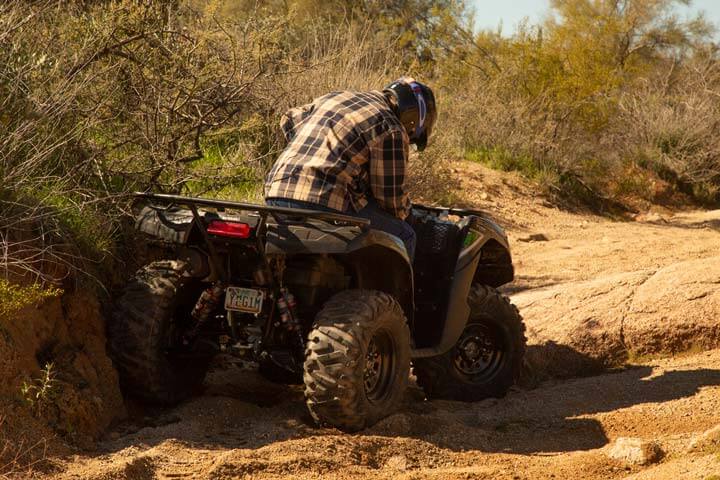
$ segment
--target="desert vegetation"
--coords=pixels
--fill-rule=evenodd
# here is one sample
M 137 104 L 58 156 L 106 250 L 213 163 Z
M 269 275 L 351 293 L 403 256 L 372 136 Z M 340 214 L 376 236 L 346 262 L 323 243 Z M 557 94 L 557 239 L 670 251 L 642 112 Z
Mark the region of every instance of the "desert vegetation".
M 38 280 L 63 277 L 75 269 L 104 282 L 103 272 L 121 235 L 120 221 L 129 204 L 128 193 L 138 189 L 258 199 L 263 175 L 282 145 L 277 134 L 277 119 L 284 110 L 333 89 L 376 89 L 403 72 L 419 76 L 437 88 L 442 118 L 432 147 L 415 161 L 424 163 L 413 180 L 417 193 L 435 201 L 462 201 L 462 194 L 443 185 L 443 167 L 462 157 L 505 170 L 516 170 L 542 184 L 550 194 L 597 208 L 633 205 L 633 199 L 663 201 L 680 191 L 688 201 L 717 202 L 720 183 L 718 116 L 720 98 L 717 48 L 711 25 L 702 18 L 681 21 L 673 11 L 673 0 L 555 0 L 548 20 L 539 25 L 522 25 L 514 32 L 476 31 L 467 5 L 460 1 L 399 0 L 392 2 L 245 1 L 237 2 L 203 0 L 160 2 L 42 0 L 4 2 L 0 9 L 0 98 L 3 108 L 0 120 L 2 265 L 9 271 Z

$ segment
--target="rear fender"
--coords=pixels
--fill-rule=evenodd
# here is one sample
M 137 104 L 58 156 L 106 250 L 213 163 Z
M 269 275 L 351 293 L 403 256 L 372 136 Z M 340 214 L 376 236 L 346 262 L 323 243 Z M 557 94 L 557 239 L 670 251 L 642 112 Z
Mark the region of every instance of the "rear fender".
M 270 255 L 330 255 L 342 262 L 349 269 L 356 288 L 378 290 L 389 294 L 396 298 L 401 305 L 410 323 L 414 317 L 413 282 L 412 266 L 403 243 L 399 238 L 379 230 L 365 229 L 355 226 L 339 226 L 324 222 L 301 222 L 268 225 L 266 253 Z
M 487 285 L 496 288 L 506 284 L 512 282 L 514 278 L 514 269 L 510 252 L 508 239 L 504 231 L 494 222 L 488 218 L 484 217 L 477 217 L 472 227 L 483 234 L 484 238 L 480 260 L 472 282 Z
M 346 264 L 352 268 L 358 288 L 382 291 L 391 295 L 398 300 L 411 326 L 414 318 L 414 291 L 412 266 L 403 242 L 398 238 L 390 234 L 376 230 L 369 230 L 354 239 L 348 246 L 347 252 L 344 256 Z
M 188 210 L 170 210 L 147 206 L 142 209 L 136 218 L 136 229 L 161 241 L 170 243 L 186 245 L 190 236 L 193 224 L 193 214 Z

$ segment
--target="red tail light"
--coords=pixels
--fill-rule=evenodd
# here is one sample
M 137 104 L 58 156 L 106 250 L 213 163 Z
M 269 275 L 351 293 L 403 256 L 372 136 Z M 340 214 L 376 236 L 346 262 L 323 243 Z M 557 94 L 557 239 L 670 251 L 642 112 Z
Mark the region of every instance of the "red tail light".
M 220 221 L 218 220 L 212 220 L 206 232 L 211 234 L 221 236 L 242 239 L 250 238 L 251 227 L 245 223 Z

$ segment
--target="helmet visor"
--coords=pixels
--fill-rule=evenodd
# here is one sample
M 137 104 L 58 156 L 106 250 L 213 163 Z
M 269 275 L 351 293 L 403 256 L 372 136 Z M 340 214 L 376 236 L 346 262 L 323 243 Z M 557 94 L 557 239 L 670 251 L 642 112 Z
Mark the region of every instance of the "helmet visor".
M 425 131 L 425 126 L 427 114 L 428 110 L 426 101 L 422 91 L 422 86 L 415 82 L 411 82 L 410 86 L 415 96 L 418 106 L 418 120 L 416 126 L 415 133 L 415 137 L 419 138 L 421 134 Z

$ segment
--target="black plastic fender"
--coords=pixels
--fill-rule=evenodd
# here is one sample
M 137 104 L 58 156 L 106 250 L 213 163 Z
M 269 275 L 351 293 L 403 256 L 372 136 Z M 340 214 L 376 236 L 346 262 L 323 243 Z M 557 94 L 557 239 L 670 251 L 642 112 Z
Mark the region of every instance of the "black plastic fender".
M 473 279 L 473 283 L 483 284 L 497 288 L 513 281 L 514 277 L 514 270 L 507 236 L 502 228 L 489 218 L 484 216 L 479 216 L 474 219 L 473 228 L 481 232 L 487 238 L 483 243 L 481 251 L 481 258 Z
M 358 288 L 378 290 L 393 295 L 402 307 L 412 330 L 415 309 L 414 304 L 414 285 L 412 264 L 402 240 L 388 233 L 377 230 L 369 230 L 349 244 L 346 256 L 347 262 L 353 266 Z
M 136 217 L 136 229 L 139 231 L 166 242 L 178 244 L 186 244 L 192 227 L 193 219 L 192 212 L 184 209 L 174 210 L 162 209 L 150 206 L 145 206 Z
M 317 255 L 332 255 L 352 269 L 356 283 L 353 288 L 378 290 L 393 295 L 400 303 L 409 321 L 414 318 L 413 285 L 413 276 L 412 265 L 402 241 L 395 236 L 379 230 L 365 229 L 355 226 L 339 226 L 324 222 L 312 222 L 312 224 L 298 223 L 268 225 L 265 252 L 270 255 L 296 255 L 300 254 Z
M 432 357 L 443 354 L 453 348 L 464 330 L 470 315 L 470 310 L 467 300 L 472 284 L 477 282 L 493 286 L 498 286 L 513 280 L 513 269 L 510 257 L 507 237 L 502 229 L 489 219 L 484 217 L 475 217 L 471 227 L 478 235 L 474 242 L 461 251 L 453 277 L 446 316 L 443 330 L 437 344 L 431 347 L 413 350 L 412 358 Z M 495 279 L 491 276 L 501 270 L 503 278 Z M 489 265 L 493 270 L 489 272 L 483 269 Z M 483 262 L 487 259 L 488 263 Z

